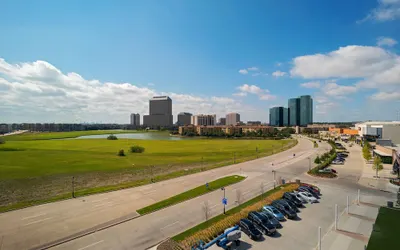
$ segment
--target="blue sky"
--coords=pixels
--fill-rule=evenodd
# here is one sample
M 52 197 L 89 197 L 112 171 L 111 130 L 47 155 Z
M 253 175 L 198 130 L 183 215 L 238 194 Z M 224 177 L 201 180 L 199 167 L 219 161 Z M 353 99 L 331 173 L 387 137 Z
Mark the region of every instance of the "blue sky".
M 2 1 L 0 21 L 0 97 L 5 101 L 0 104 L 0 122 L 128 122 L 130 112 L 147 114 L 149 96 L 166 93 L 172 97 L 174 113 L 185 111 L 193 113 L 216 113 L 219 117 L 228 112 L 239 112 L 244 120 L 268 121 L 268 108 L 277 105 L 287 105 L 287 98 L 310 93 L 314 98 L 314 116 L 316 121 L 344 121 L 374 119 L 397 119 L 400 111 L 400 61 L 399 53 L 400 0 L 321 1 L 317 0 L 292 1 L 286 0 L 272 1 L 43 1 L 15 1 Z

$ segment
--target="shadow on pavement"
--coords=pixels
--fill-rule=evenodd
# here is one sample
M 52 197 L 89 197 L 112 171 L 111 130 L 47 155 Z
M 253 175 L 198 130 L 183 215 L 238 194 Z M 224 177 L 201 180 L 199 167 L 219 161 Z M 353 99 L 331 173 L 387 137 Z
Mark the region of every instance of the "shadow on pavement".
M 270 236 L 272 238 L 279 238 L 283 235 L 278 231 L 277 230 L 275 234 Z

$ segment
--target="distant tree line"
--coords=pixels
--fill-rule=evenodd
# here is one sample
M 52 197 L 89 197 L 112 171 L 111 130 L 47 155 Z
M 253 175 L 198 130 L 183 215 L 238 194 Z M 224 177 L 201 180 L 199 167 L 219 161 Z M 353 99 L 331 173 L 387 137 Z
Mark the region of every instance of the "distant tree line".
M 289 127 L 281 130 L 279 130 L 275 128 L 273 132 L 265 133 L 264 134 L 262 130 L 254 131 L 249 131 L 244 133 L 242 132 L 237 132 L 233 134 L 226 134 L 222 131 L 208 132 L 202 134 L 201 136 L 210 137 L 215 137 L 217 138 L 221 137 L 230 138 L 239 138 L 243 137 L 248 138 L 269 138 L 282 139 L 290 137 L 290 135 L 295 133 L 295 129 Z M 190 131 L 186 131 L 181 135 L 190 137 L 194 136 L 198 136 L 198 134 L 194 132 Z

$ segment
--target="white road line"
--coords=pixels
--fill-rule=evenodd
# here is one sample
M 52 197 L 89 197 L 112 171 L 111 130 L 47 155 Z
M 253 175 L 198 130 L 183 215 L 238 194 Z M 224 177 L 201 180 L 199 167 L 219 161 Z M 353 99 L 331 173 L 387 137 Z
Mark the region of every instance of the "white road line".
M 44 221 L 51 219 L 53 218 L 51 217 L 47 217 L 49 218 L 45 218 L 40 220 L 35 221 L 25 224 L 24 225 L 24 226 L 28 226 L 29 225 L 38 223 Z
M 111 200 L 110 202 L 103 203 L 94 205 L 94 207 L 98 207 L 107 205 L 108 204 L 112 204 Z
M 251 192 L 252 191 L 245 191 L 247 192 L 243 192 L 242 195 L 245 195 Z
M 154 190 L 144 193 L 143 194 L 145 195 L 156 192 L 158 190 Z
M 77 249 L 80 250 L 81 250 L 89 248 L 98 244 L 104 242 L 104 240 L 100 240 L 100 241 L 93 243 L 84 247 Z
M 176 224 L 180 222 L 178 221 L 180 220 L 176 221 L 175 222 L 168 225 L 162 228 L 159 229 L 162 230 L 166 228 Z
M 217 204 L 214 205 L 209 208 L 212 209 L 217 206 L 219 205 Z
M 39 214 L 30 216 L 22 218 L 21 220 L 25 220 L 34 218 L 44 215 L 48 214 L 46 213 L 41 213 Z
M 102 201 L 110 198 L 104 198 L 102 199 L 97 199 L 99 200 L 90 201 L 94 203 L 95 202 Z

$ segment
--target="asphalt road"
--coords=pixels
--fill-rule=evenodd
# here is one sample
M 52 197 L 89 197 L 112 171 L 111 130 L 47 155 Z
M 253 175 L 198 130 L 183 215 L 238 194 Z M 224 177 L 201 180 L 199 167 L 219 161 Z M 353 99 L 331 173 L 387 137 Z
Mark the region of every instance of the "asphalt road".
M 225 167 L 213 170 L 140 187 L 41 205 L 6 213 L 0 215 L 0 249 L 28 249 L 37 248 L 81 232 L 98 228 L 102 225 L 106 225 L 111 221 L 117 221 L 123 218 L 132 218 L 138 216 L 137 209 L 182 192 L 226 175 L 238 174 L 247 175 L 246 180 L 227 188 L 228 208 L 234 205 L 236 198 L 236 189 L 241 189 L 243 200 L 249 199 L 261 192 L 261 183 L 263 183 L 263 189 L 266 190 L 273 185 L 272 168 L 277 171 L 276 177 L 291 178 L 301 174 L 308 169 L 309 163 L 307 159 L 310 155 L 315 155 L 316 151 L 325 152 L 329 146 L 327 145 L 314 149 L 312 143 L 306 139 L 300 139 L 298 145 L 291 149 L 275 155 Z M 92 234 L 61 245 L 57 248 L 72 249 L 99 249 L 103 248 L 124 249 L 144 249 L 158 242 L 166 237 L 171 236 L 190 227 L 204 220 L 200 203 L 208 199 L 213 214 L 222 213 L 221 192 L 216 191 L 209 194 L 157 212 L 152 214 L 137 218 L 109 229 Z M 296 157 L 292 157 L 295 152 Z M 97 236 L 100 240 L 95 240 Z

